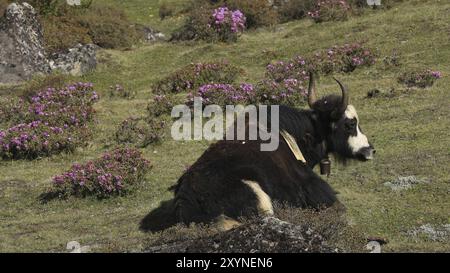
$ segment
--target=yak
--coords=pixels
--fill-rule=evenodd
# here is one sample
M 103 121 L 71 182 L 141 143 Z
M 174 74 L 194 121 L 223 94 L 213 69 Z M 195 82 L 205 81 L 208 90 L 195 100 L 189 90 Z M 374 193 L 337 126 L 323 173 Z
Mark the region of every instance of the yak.
M 372 160 L 376 151 L 361 129 L 359 117 L 354 106 L 349 103 L 349 91 L 339 80 L 335 79 L 341 90 L 342 96 L 329 95 L 317 100 L 314 76 L 310 73 L 308 93 L 308 102 L 310 109 L 302 110 L 286 106 L 279 106 L 279 122 L 280 132 L 287 132 L 293 139 L 304 159 L 300 161 L 293 151 L 292 144 L 281 136 L 278 149 L 272 152 L 260 151 L 260 141 L 221 140 L 211 145 L 203 154 L 179 179 L 175 186 L 171 188 L 174 192 L 174 199 L 166 202 L 146 216 L 141 223 L 141 229 L 154 231 L 166 228 L 177 223 L 209 223 L 223 219 L 230 219 L 234 221 L 243 216 L 273 214 L 273 202 L 276 202 L 302 208 L 319 208 L 331 206 L 338 202 L 335 192 L 328 183 L 313 171 L 314 167 L 331 154 L 342 161 L 353 159 L 361 161 Z

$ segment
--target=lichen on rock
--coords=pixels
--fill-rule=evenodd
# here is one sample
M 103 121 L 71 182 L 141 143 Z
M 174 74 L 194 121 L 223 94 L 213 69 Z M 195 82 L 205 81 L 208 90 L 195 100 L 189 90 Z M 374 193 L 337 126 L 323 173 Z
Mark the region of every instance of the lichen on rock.
M 11 3 L 6 10 L 5 14 L 0 23 L 0 83 L 13 83 L 28 79 L 33 75 L 37 73 L 45 74 L 50 72 L 50 67 L 47 60 L 45 50 L 43 43 L 43 38 L 42 29 L 37 17 L 36 12 L 32 6 L 26 3 L 19 4 Z

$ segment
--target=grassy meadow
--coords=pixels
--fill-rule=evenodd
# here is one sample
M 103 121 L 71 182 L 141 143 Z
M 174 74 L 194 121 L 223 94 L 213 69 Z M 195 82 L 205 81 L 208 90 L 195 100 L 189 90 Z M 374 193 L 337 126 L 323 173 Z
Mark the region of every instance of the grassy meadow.
M 161 202 L 173 197 L 167 188 L 175 183 L 186 167 L 192 164 L 211 143 L 204 141 L 177 142 L 170 138 L 170 126 L 163 142 L 141 150 L 154 166 L 140 188 L 126 196 L 100 200 L 94 198 L 55 200 L 43 204 L 38 197 L 50 187 L 52 177 L 66 171 L 75 162 L 81 163 L 97 157 L 114 146 L 113 135 L 120 122 L 131 115 L 145 115 L 147 104 L 152 97 L 151 84 L 188 63 L 224 59 L 244 69 L 246 73 L 240 76 L 241 81 L 255 82 L 263 77 L 266 65 L 272 61 L 288 59 L 296 55 L 304 55 L 339 44 L 356 41 L 364 41 L 365 45 L 376 50 L 378 57 L 375 65 L 346 74 L 334 74 L 349 87 L 352 103 L 358 111 L 362 128 L 377 149 L 376 159 L 366 163 L 353 162 L 347 166 L 333 165 L 332 174 L 327 180 L 339 193 L 339 199 L 346 205 L 348 221 L 367 235 L 385 237 L 390 241 L 382 250 L 396 252 L 431 252 L 450 251 L 450 240 L 434 241 L 425 236 L 411 237 L 407 232 L 424 224 L 439 225 L 450 224 L 450 50 L 450 3 L 446 1 L 424 1 L 414 0 L 403 2 L 388 10 L 366 10 L 362 16 L 355 16 L 344 22 L 328 22 L 317 24 L 310 20 L 301 20 L 245 32 L 235 44 L 197 42 L 163 43 L 136 46 L 128 50 L 102 50 L 98 52 L 99 65 L 95 72 L 72 80 L 93 82 L 102 99 L 95 105 L 97 113 L 95 136 L 88 145 L 71 154 L 63 154 L 31 161 L 27 160 L 0 161 L 0 252 L 65 252 L 67 242 L 74 241 L 94 247 L 93 251 L 105 252 L 142 251 L 144 240 L 159 234 L 145 234 L 138 229 L 140 220 Z M 159 1 L 133 0 L 98 0 L 102 3 L 121 6 L 132 20 L 155 27 L 166 33 L 182 24 L 183 16 L 179 14 L 160 22 L 158 14 Z M 424 89 L 408 89 L 397 82 L 398 74 L 416 68 L 428 68 L 441 71 L 444 76 L 431 87 Z M 429 183 L 419 184 L 408 190 L 395 192 L 383 184 L 400 176 L 411 176 L 427 179 Z M 134 99 L 108 98 L 109 86 L 119 84 L 138 93 Z M 331 76 L 324 76 L 317 82 L 319 95 L 339 91 Z M 400 57 L 400 66 L 388 66 L 383 61 L 384 57 L 391 56 L 396 51 Z M 0 96 L 4 98 L 14 96 L 15 87 L 1 86 Z M 367 98 L 367 94 L 372 88 L 387 93 L 393 90 L 392 95 Z M 180 7 L 188 1 L 173 0 L 169 2 Z

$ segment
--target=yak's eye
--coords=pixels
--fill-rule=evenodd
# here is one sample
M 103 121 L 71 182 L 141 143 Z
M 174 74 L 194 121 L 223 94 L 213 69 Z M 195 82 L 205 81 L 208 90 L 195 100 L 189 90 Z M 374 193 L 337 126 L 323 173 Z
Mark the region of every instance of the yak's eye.
M 352 132 L 356 128 L 357 124 L 357 123 L 356 119 L 350 119 L 352 120 L 348 120 L 345 124 L 345 127 L 347 131 Z

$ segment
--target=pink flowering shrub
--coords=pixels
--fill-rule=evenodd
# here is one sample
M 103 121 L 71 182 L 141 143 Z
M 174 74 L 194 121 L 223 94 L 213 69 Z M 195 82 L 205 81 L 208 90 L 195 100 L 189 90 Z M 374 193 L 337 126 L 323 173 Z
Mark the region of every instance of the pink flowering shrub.
M 326 50 L 317 52 L 310 57 L 306 58 L 299 56 L 285 62 L 281 61 L 268 65 L 266 69 L 266 78 L 280 82 L 292 78 L 302 81 L 306 80 L 307 71 L 312 70 L 326 74 L 334 72 L 351 72 L 360 67 L 373 65 L 376 59 L 374 53 L 370 49 L 363 47 L 363 45 L 359 43 L 354 43 L 352 44 L 345 44 L 341 46 L 336 45 Z
M 301 103 L 307 95 L 306 87 L 309 80 L 308 71 L 312 70 L 310 63 L 308 60 L 300 56 L 297 56 L 287 62 L 279 61 L 273 64 L 269 64 L 266 68 L 266 78 L 258 84 L 258 93 L 257 100 L 262 103 L 267 104 L 280 104 L 293 105 Z
M 24 158 L 31 159 L 42 156 L 47 156 L 65 151 L 71 152 L 78 146 L 84 143 L 90 136 L 89 122 L 93 120 L 95 112 L 93 105 L 99 98 L 91 83 L 77 83 L 58 90 L 51 88 L 40 92 L 36 95 L 30 98 L 30 102 L 19 99 L 16 103 L 10 103 L 12 112 L 18 115 L 8 116 L 10 125 L 8 129 L 0 130 L 0 157 L 19 159 Z M 4 115 L 5 109 L 1 111 L 0 115 Z
M 105 198 L 111 196 L 124 194 L 131 190 L 134 186 L 143 180 L 146 174 L 151 168 L 150 162 L 143 157 L 140 151 L 134 149 L 120 148 L 104 154 L 98 159 L 88 162 L 83 165 L 78 164 L 74 164 L 70 170 L 53 178 L 54 192 L 61 198 L 70 196 L 83 197 L 92 195 L 101 198 Z
M 45 122 L 39 121 L 35 121 L 25 124 L 19 124 L 0 132 L 0 153 L 1 157 L 18 159 L 23 158 L 31 159 L 43 156 L 47 156 L 59 153 L 62 151 L 70 152 L 74 151 L 76 147 L 82 144 L 84 140 L 90 136 L 90 132 L 87 127 L 79 127 L 76 132 L 72 130 L 66 130 L 60 127 L 54 127 Z
M 229 104 L 250 104 L 255 103 L 296 105 L 303 104 L 307 95 L 307 86 L 309 82 L 309 71 L 326 74 L 337 72 L 350 72 L 359 67 L 374 65 L 375 61 L 375 56 L 372 50 L 364 47 L 359 43 L 353 43 L 340 46 L 336 45 L 326 50 L 317 52 L 311 56 L 305 57 L 297 56 L 290 60 L 286 61 L 280 61 L 270 64 L 266 68 L 265 78 L 257 83 L 255 86 L 248 84 L 243 84 L 239 86 L 231 83 L 218 82 L 205 84 L 201 86 L 196 90 L 189 93 L 187 105 L 192 105 L 194 96 L 201 97 L 204 105 L 215 104 L 223 106 Z
M 349 3 L 345 0 L 317 0 L 315 5 L 313 9 L 307 13 L 316 23 L 327 21 L 342 21 L 347 19 L 349 14 L 351 10 Z
M 376 59 L 374 54 L 372 50 L 366 48 L 360 43 L 353 43 L 351 44 L 345 44 L 340 46 L 336 45 L 326 50 L 315 53 L 311 61 L 313 65 L 317 67 L 316 69 L 321 72 L 325 74 L 333 72 L 346 72 L 346 73 L 354 71 L 358 67 L 374 65 Z
M 398 82 L 406 85 L 409 87 L 414 87 L 425 88 L 433 85 L 436 80 L 441 78 L 443 74 L 439 71 L 433 71 L 429 69 L 425 69 L 427 70 L 418 70 L 404 73 L 398 77 Z
M 193 1 L 194 6 L 190 11 L 185 23 L 177 30 L 172 34 L 171 41 L 201 40 L 209 42 L 215 42 L 219 41 L 226 42 L 236 42 L 239 34 L 245 30 L 247 20 L 241 9 L 231 9 L 228 7 L 218 5 L 220 4 L 196 3 L 198 1 Z
M 293 105 L 302 103 L 307 95 L 307 87 L 309 80 L 309 71 L 314 71 L 326 74 L 334 72 L 350 72 L 359 67 L 372 65 L 375 61 L 375 57 L 371 50 L 364 47 L 358 43 L 346 44 L 342 46 L 334 46 L 327 50 L 318 52 L 307 58 L 297 56 L 290 60 L 286 61 L 280 61 L 270 64 L 266 68 L 266 72 L 265 79 L 260 82 L 257 86 L 257 101 L 269 104 L 289 104 Z
M 311 70 L 310 62 L 309 60 L 300 56 L 297 56 L 287 61 L 279 61 L 272 64 L 267 65 L 266 70 L 266 78 L 272 80 L 276 82 L 282 82 L 288 79 L 295 79 L 303 81 L 308 79 L 308 75 L 307 71 Z
M 150 119 L 146 120 L 142 118 L 129 117 L 121 123 L 116 131 L 115 135 L 115 139 L 118 144 L 131 145 L 135 146 L 137 148 L 144 148 L 153 143 L 159 142 L 162 139 L 166 125 L 165 121 L 159 121 L 155 119 Z
M 203 105 L 215 104 L 220 106 L 242 104 L 249 104 L 255 101 L 255 87 L 251 84 L 244 83 L 236 86 L 229 84 L 207 84 L 200 87 L 197 92 L 191 92 L 188 96 L 188 105 L 193 105 L 193 101 L 194 97 L 201 97 Z
M 211 20 L 208 26 L 211 27 L 218 36 L 218 40 L 225 42 L 234 42 L 237 40 L 238 34 L 243 32 L 245 30 L 246 18 L 243 13 L 239 10 L 229 10 L 228 7 L 219 7 L 213 11 Z
M 294 78 L 289 78 L 279 82 L 268 79 L 261 81 L 258 85 L 257 99 L 256 100 L 260 103 L 268 105 L 274 104 L 275 105 L 291 105 L 293 106 L 301 104 L 304 102 L 307 95 L 307 91 L 306 87 L 307 81 L 305 80 L 298 80 Z
M 242 70 L 232 65 L 227 61 L 219 61 L 221 62 L 201 63 L 194 63 L 186 66 L 178 70 L 156 83 L 153 88 L 154 93 L 159 94 L 177 93 L 195 90 L 202 85 L 212 83 L 230 83 L 234 82 L 238 75 L 242 73 Z
M 215 104 L 220 106 L 242 104 L 249 104 L 255 101 L 255 89 L 253 85 L 248 83 L 243 83 L 238 86 L 235 86 L 231 84 L 224 84 L 218 83 L 216 84 L 207 84 L 200 87 L 197 92 L 191 92 L 188 96 L 188 105 L 193 105 L 194 96 L 197 97 L 201 97 L 203 105 Z

